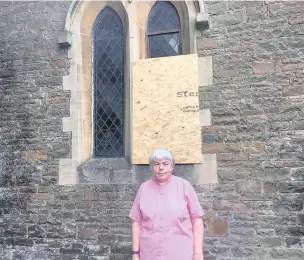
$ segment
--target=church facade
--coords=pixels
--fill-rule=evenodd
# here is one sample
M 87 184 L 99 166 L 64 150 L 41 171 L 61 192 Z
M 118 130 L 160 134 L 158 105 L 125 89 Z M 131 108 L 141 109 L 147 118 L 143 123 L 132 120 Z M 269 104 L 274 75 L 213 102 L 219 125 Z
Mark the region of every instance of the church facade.
M 304 230 L 304 50 L 303 46 L 304 24 L 303 14 L 304 4 L 300 1 L 32 1 L 0 1 L 0 259 L 15 260 L 69 259 L 90 260 L 131 259 L 131 222 L 128 215 L 139 185 L 152 176 L 147 160 L 153 148 L 165 146 L 172 150 L 176 159 L 175 174 L 188 180 L 193 184 L 205 213 L 204 218 L 205 231 L 203 247 L 205 260 L 260 259 L 288 259 L 299 260 L 303 258 Z

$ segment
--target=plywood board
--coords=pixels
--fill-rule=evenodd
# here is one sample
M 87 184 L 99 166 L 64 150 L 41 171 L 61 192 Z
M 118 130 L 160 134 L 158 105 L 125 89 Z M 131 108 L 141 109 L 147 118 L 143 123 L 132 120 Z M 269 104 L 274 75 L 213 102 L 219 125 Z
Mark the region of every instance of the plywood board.
M 198 60 L 197 55 L 184 55 L 178 56 L 139 60 L 132 63 L 132 69 L 133 73 L 132 82 L 132 164 L 148 164 L 148 160 L 152 151 L 157 148 L 167 148 L 173 153 L 176 163 L 199 163 L 202 161 L 201 142 L 201 136 L 199 116 L 198 75 Z

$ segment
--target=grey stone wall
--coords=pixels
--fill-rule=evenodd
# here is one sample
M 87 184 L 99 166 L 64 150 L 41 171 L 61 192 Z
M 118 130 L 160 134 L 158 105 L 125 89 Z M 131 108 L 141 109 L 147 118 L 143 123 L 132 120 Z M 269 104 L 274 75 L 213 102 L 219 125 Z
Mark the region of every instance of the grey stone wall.
M 204 243 L 205 260 L 254 259 L 303 259 L 304 213 L 303 209 L 304 179 L 303 147 L 304 141 L 304 49 L 303 45 L 304 23 L 303 16 L 304 6 L 302 2 L 206 2 L 210 18 L 210 29 L 203 32 L 198 42 L 199 55 L 213 55 L 214 86 L 200 88 L 200 107 L 211 109 L 212 126 L 203 128 L 203 152 L 217 153 L 219 182 L 215 185 L 194 185 L 206 214 L 205 219 L 206 232 Z M 91 185 L 57 186 L 59 158 L 69 158 L 71 150 L 71 135 L 62 131 L 62 117 L 69 116 L 69 92 L 62 90 L 62 76 L 67 75 L 69 68 L 67 50 L 58 48 L 57 39 L 64 26 L 64 20 L 70 3 L 66 1 L 60 2 L 0 2 L 0 258 L 9 260 L 72 259 L 91 260 L 130 259 L 131 238 L 130 221 L 127 216 L 138 186 L 126 185 Z
M 303 86 L 304 52 L 303 44 L 304 22 L 302 14 L 304 10 L 304 2 L 275 2 L 269 1 L 227 2 L 207 2 L 208 11 L 211 16 L 211 28 L 203 33 L 199 40 L 199 55 L 213 55 L 214 86 L 200 88 L 201 108 L 211 108 L 212 126 L 202 128 L 204 140 L 203 147 L 204 152 L 217 152 L 219 185 L 210 189 L 203 188 L 202 201 L 209 203 L 209 212 L 206 218 L 207 234 L 214 236 L 206 238 L 205 243 L 211 259 L 302 259 L 304 254 L 303 248 L 304 228 L 303 216 L 304 168 L 303 155 L 304 133 L 304 90 Z M 226 231 L 222 237 L 218 237 L 220 224 Z

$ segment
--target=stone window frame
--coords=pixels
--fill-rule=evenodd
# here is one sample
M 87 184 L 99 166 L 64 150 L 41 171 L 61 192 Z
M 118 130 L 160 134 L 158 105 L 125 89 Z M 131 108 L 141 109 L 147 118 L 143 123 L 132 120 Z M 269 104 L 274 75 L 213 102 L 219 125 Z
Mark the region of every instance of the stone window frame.
M 59 164 L 59 185 L 79 184 L 79 177 L 77 171 L 78 167 L 92 158 L 93 153 L 92 114 L 92 97 L 91 93 L 92 89 L 91 60 L 91 35 L 92 27 L 96 17 L 106 5 L 115 10 L 125 24 L 124 28 L 126 37 L 125 48 L 125 120 L 129 124 L 125 124 L 125 140 L 130 140 L 131 132 L 131 104 L 130 97 L 132 96 L 131 81 L 131 65 L 134 60 L 147 58 L 146 45 L 146 25 L 149 13 L 152 7 L 156 1 L 138 1 L 134 2 L 130 1 L 74 1 L 70 7 L 66 19 L 64 32 L 59 40 L 59 44 L 64 47 L 71 46 L 69 50 L 70 66 L 70 71 L 69 75 L 63 77 L 63 90 L 71 90 L 70 109 L 70 117 L 63 118 L 63 131 L 72 131 L 72 149 L 71 158 L 61 158 Z M 199 27 L 209 19 L 205 12 L 203 3 L 200 1 L 172 1 L 180 16 L 181 24 L 181 40 L 183 48 L 183 54 L 197 53 L 197 47 L 196 40 L 200 33 Z M 208 81 L 212 80 L 212 59 L 200 59 L 198 63 L 207 66 L 209 75 L 203 79 L 203 86 Z M 131 157 L 131 142 L 125 142 L 125 158 L 122 164 L 126 165 L 130 165 Z M 204 157 L 206 162 L 210 162 L 211 168 L 216 170 L 216 158 L 210 154 Z M 200 111 L 203 116 L 201 122 L 210 124 L 210 111 Z M 218 182 L 213 173 L 212 182 Z M 198 167 L 199 171 L 206 166 Z M 111 159 L 107 161 L 111 163 Z

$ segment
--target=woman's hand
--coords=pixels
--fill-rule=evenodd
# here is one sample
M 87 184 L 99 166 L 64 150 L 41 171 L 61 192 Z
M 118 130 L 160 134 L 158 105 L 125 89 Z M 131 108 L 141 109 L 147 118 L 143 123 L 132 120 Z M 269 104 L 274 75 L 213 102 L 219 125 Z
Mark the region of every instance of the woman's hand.
M 134 254 L 133 256 L 132 254 L 132 260 L 140 260 L 139 255 L 138 254 Z

